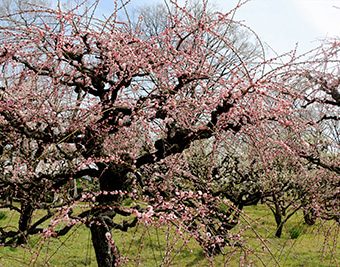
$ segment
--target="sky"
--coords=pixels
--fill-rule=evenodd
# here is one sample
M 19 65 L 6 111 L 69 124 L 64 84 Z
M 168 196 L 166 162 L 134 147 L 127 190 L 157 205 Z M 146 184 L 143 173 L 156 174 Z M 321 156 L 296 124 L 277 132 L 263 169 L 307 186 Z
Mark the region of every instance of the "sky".
M 240 8 L 235 15 L 236 20 L 241 21 L 255 31 L 263 42 L 268 45 L 268 49 L 276 52 L 280 54 L 292 50 L 297 44 L 298 52 L 302 53 L 318 46 L 322 40 L 328 37 L 340 37 L 340 0 L 251 0 Z M 236 6 L 239 0 L 212 0 L 208 1 L 221 11 L 227 11 Z M 131 8 L 163 2 L 161 0 L 131 0 Z M 106 11 L 112 7 L 113 0 L 102 0 L 101 10 Z
M 252 0 L 238 10 L 236 17 L 237 20 L 242 20 L 258 34 L 260 38 L 276 51 L 280 53 L 288 51 L 292 49 L 298 44 L 298 51 L 303 52 L 318 46 L 323 39 L 330 37 L 340 36 L 340 0 Z M 223 1 L 217 1 L 220 7 L 225 7 L 227 2 L 238 2 L 236 1 L 227 0 Z

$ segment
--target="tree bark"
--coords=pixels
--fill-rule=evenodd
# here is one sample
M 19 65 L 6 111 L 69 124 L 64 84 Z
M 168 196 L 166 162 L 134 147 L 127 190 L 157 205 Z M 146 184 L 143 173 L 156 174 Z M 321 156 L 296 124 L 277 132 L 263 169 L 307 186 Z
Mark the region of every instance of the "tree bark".
M 277 224 L 277 228 L 275 234 L 275 235 L 277 238 L 281 238 L 283 229 L 283 223 L 282 222 L 279 224 Z
M 22 202 L 21 205 L 21 212 L 19 220 L 19 224 L 18 227 L 20 234 L 17 240 L 17 245 L 26 244 L 27 242 L 27 236 L 28 236 L 27 232 L 30 226 L 34 209 L 31 204 L 26 202 Z
M 283 229 L 283 226 L 284 222 L 282 218 L 283 218 L 285 214 L 285 210 L 281 208 L 279 201 L 276 196 L 274 192 L 272 196 L 273 198 L 274 207 L 270 207 L 274 215 L 277 227 L 275 234 L 276 237 L 279 238 L 281 237 Z
M 111 241 L 110 236 L 111 238 L 111 230 L 109 226 L 102 220 L 100 219 L 93 222 L 90 227 L 92 239 L 92 243 L 95 251 L 98 267 L 111 267 L 119 265 L 119 254 L 117 249 Z
M 92 238 L 92 243 L 95 251 L 98 267 L 110 267 L 119 265 L 119 258 L 120 260 L 118 249 L 111 238 L 112 222 L 113 215 L 108 214 L 107 210 L 103 209 L 98 211 L 94 210 L 95 216 L 91 222 L 90 227 Z M 106 165 L 99 165 L 102 169 L 100 178 L 99 176 L 100 190 L 103 191 L 112 192 L 118 190 L 125 190 L 126 174 L 128 173 L 129 169 L 122 165 L 112 165 L 108 169 Z M 96 201 L 98 202 L 98 207 L 102 207 L 114 205 L 120 206 L 120 195 L 110 194 L 101 194 L 96 197 Z

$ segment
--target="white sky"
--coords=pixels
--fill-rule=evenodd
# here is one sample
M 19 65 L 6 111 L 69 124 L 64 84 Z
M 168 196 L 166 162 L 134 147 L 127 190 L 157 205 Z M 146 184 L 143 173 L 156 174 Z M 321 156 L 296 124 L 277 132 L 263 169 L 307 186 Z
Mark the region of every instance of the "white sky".
M 242 21 L 256 32 L 262 40 L 277 52 L 280 53 L 286 52 L 294 48 L 296 43 L 298 43 L 298 51 L 303 52 L 311 49 L 317 46 L 321 40 L 327 37 L 340 37 L 340 0 L 251 0 L 238 10 L 235 17 L 237 20 Z M 239 0 L 209 0 L 210 3 L 216 5 L 217 9 L 228 10 L 236 5 Z M 131 0 L 133 6 L 143 6 L 162 2 L 162 0 Z M 113 0 L 102 0 L 103 10 L 108 10 L 110 5 L 112 6 Z
M 242 20 L 256 32 L 262 40 L 272 47 L 276 52 L 284 52 L 293 49 L 297 43 L 300 52 L 306 51 L 317 46 L 320 40 L 326 37 L 340 37 L 340 9 L 335 8 L 340 6 L 340 0 L 252 0 L 237 11 L 236 18 Z M 220 7 L 224 7 L 232 2 L 236 3 L 236 0 L 216 0 Z

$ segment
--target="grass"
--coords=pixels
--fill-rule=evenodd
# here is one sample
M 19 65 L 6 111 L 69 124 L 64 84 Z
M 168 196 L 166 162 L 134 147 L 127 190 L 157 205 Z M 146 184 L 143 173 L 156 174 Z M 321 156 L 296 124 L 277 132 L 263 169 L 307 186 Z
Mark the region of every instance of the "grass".
M 297 214 L 285 225 L 282 239 L 274 238 L 275 222 L 269 210 L 265 206 L 259 205 L 251 207 L 247 207 L 239 225 L 236 227 L 235 231 L 242 231 L 245 243 L 245 249 L 233 248 L 227 248 L 224 255 L 219 255 L 211 259 L 207 259 L 202 251 L 195 241 L 188 236 L 182 236 L 172 228 L 168 227 L 156 228 L 139 225 L 127 233 L 119 232 L 113 232 L 114 239 L 122 255 L 129 257 L 123 266 L 207 266 L 211 265 L 218 266 L 316 266 L 338 266 L 339 262 L 335 260 L 340 259 L 340 245 L 335 241 L 340 227 L 332 222 L 319 222 L 312 227 L 304 224 L 302 220 L 302 214 Z M 5 267 L 28 266 L 96 266 L 95 256 L 92 246 L 89 230 L 84 225 L 77 225 L 69 234 L 61 238 L 44 240 L 37 236 L 31 238 L 28 244 L 24 247 L 13 248 L 9 247 L 0 247 L 0 266 Z M 16 213 L 6 210 L 1 211 L 0 227 L 14 228 L 14 223 L 18 220 Z
M 339 230 L 339 226 L 334 222 L 319 222 L 312 227 L 308 226 L 303 223 L 302 214 L 297 214 L 290 219 L 285 226 L 282 238 L 279 239 L 274 236 L 275 230 L 275 222 L 269 211 L 263 206 L 247 207 L 246 210 L 249 215 L 246 219 L 252 227 L 244 234 L 248 240 L 248 247 L 254 251 L 250 257 L 250 261 L 253 261 L 255 266 L 273 266 L 277 265 L 282 266 L 338 266 L 339 262 L 335 261 L 340 258 L 340 247 L 336 240 Z M 298 233 L 292 237 L 292 231 L 298 231 Z M 256 237 L 258 235 L 262 237 L 263 241 Z

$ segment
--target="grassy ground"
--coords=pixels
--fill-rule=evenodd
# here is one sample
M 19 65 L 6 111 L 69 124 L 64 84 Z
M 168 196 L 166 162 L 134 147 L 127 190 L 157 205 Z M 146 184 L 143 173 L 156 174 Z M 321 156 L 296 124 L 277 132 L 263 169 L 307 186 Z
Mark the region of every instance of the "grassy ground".
M 289 221 L 284 229 L 283 237 L 279 239 L 274 237 L 275 225 L 272 215 L 265 206 L 260 205 L 252 207 L 248 207 L 237 230 L 244 231 L 243 235 L 246 243 L 245 250 L 227 248 L 224 255 L 217 256 L 212 259 L 207 259 L 194 240 L 191 240 L 188 236 L 182 237 L 172 229 L 164 228 L 157 229 L 152 227 L 138 226 L 127 233 L 115 232 L 114 238 L 122 255 L 129 257 L 123 266 L 207 266 L 211 265 L 218 266 L 313 266 L 339 266 L 340 252 L 340 245 L 336 242 L 339 226 L 331 222 L 319 222 L 313 227 L 308 226 L 303 223 L 301 214 L 297 214 Z M 76 226 L 69 234 L 61 238 L 44 240 L 39 237 L 33 237 L 27 246 L 18 248 L 0 247 L 0 267 L 33 266 L 96 266 L 95 257 L 91 244 L 91 237 L 88 229 L 83 226 Z M 6 210 L 1 210 L 5 217 L 0 219 L 0 227 L 13 227 L 17 215 Z

